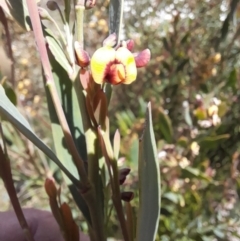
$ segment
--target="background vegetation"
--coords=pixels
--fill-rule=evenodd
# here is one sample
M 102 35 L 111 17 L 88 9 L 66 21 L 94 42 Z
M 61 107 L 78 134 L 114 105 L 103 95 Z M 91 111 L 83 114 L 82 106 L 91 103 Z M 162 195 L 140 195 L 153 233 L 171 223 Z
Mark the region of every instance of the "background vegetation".
M 143 124 L 146 100 L 152 101 L 155 134 L 157 139 L 162 183 L 162 204 L 158 240 L 166 241 L 217 240 L 240 240 L 239 221 L 240 212 L 239 207 L 240 181 L 239 177 L 240 159 L 240 136 L 239 77 L 240 29 L 239 21 L 240 15 L 240 4 L 238 0 L 227 1 L 213 0 L 177 0 L 173 1 L 167 0 L 141 1 L 127 0 L 125 12 L 124 39 L 132 38 L 135 42 L 135 50 L 149 48 L 153 56 L 148 67 L 139 73 L 138 80 L 129 86 L 115 86 L 111 111 L 114 129 L 119 128 L 124 141 L 121 148 L 122 157 L 119 161 L 119 165 L 131 167 L 131 174 L 124 185 L 125 190 L 133 190 L 136 179 L 136 143 Z M 51 146 L 50 128 L 41 77 L 41 69 L 31 33 L 26 33 L 9 18 L 15 64 L 15 78 L 2 66 L 2 82 L 7 74 L 5 89 L 9 91 L 9 96 L 16 97 L 18 106 L 27 117 L 37 134 Z M 9 145 L 15 182 L 22 205 L 46 209 L 48 201 L 43 188 L 44 178 L 53 173 L 57 179 L 61 178 L 56 167 L 47 160 L 9 124 L 5 123 L 8 130 L 6 136 Z M 85 30 L 88 36 L 87 49 L 91 54 L 108 34 L 108 21 L 107 17 L 108 1 L 98 1 L 97 7 L 88 12 Z M 109 237 L 117 232 L 117 221 L 113 212 L 108 230 Z M 75 208 L 66 189 L 62 187 L 65 199 Z M 6 43 L 6 33 L 2 30 L 2 46 Z M 75 216 L 84 229 L 84 223 L 75 211 Z M 41 6 L 45 7 L 45 2 L 41 1 Z

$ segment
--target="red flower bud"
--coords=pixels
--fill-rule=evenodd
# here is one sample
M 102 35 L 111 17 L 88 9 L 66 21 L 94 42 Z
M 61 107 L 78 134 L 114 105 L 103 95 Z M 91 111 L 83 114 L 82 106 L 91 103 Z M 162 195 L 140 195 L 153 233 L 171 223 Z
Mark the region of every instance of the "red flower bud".
M 49 198 L 51 198 L 56 199 L 57 195 L 57 189 L 55 185 L 54 179 L 48 178 L 47 178 L 45 182 L 45 188 L 47 195 L 48 193 Z
M 128 39 L 126 43 L 128 50 L 132 52 L 132 51 L 134 47 L 134 41 L 131 39 L 129 39 L 129 41 Z
M 126 202 L 130 202 L 134 197 L 134 193 L 132 192 L 122 192 L 121 195 L 121 199 Z
M 125 181 L 128 174 L 130 173 L 131 169 L 129 168 L 124 168 L 120 170 L 119 171 L 119 184 L 122 185 Z
M 88 54 L 85 50 L 83 50 L 79 43 L 79 42 L 76 41 L 74 44 L 74 46 L 76 54 L 77 62 L 79 66 L 83 68 L 88 66 L 90 62 L 90 58 Z
M 139 68 L 146 66 L 149 61 L 150 61 L 151 53 L 149 49 L 146 49 L 142 51 L 135 56 L 134 56 L 136 64 L 136 67 Z

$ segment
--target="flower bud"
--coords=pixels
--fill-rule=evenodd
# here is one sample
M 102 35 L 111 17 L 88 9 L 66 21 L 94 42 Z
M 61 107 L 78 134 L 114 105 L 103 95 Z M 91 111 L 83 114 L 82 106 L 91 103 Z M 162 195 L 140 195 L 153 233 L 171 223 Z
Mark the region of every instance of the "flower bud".
M 77 63 L 79 66 L 83 68 L 88 66 L 90 62 L 90 58 L 88 53 L 81 47 L 79 42 L 75 41 L 74 46 L 76 55 Z
M 125 201 L 126 202 L 130 202 L 134 197 L 134 193 L 132 192 L 122 192 L 121 195 L 121 200 Z
M 51 19 L 49 14 L 44 8 L 38 7 L 38 11 L 41 18 L 42 19 L 48 20 Z
M 131 169 L 129 168 L 124 168 L 120 170 L 119 171 L 119 184 L 122 185 L 125 181 L 128 174 L 130 173 Z
M 151 53 L 149 49 L 146 49 L 142 51 L 135 56 L 136 67 L 139 68 L 146 66 L 149 61 L 150 61 Z
M 96 0 L 86 0 L 85 3 L 85 5 L 86 9 L 90 9 L 94 7 L 96 4 Z
M 112 47 L 115 46 L 117 41 L 117 37 L 115 33 L 111 34 L 103 41 L 103 46 L 106 47 L 104 46 L 108 47 Z
M 57 10 L 59 7 L 56 1 L 48 1 L 47 4 L 48 9 L 52 10 L 53 11 Z
M 134 47 L 134 41 L 132 39 L 128 39 L 130 40 L 127 40 L 126 45 L 127 45 L 127 49 L 132 52 L 132 51 Z
M 55 185 L 54 179 L 48 178 L 47 178 L 45 182 L 45 189 L 50 199 L 51 198 L 56 199 L 57 195 L 57 189 Z

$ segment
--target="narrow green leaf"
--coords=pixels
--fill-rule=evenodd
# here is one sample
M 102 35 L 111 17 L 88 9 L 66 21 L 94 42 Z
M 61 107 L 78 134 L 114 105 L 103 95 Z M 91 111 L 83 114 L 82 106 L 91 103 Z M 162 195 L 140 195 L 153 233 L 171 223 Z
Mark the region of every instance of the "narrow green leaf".
M 67 73 L 72 74 L 72 70 L 71 66 L 68 61 L 65 54 L 64 53 L 59 43 L 55 38 L 50 35 L 49 34 L 46 38 L 49 48 L 54 56 L 55 58 L 58 62 L 67 72 Z
M 221 31 L 221 40 L 225 40 L 226 37 L 228 33 L 230 23 L 233 19 L 233 17 L 239 3 L 239 0 L 232 0 L 230 4 L 230 10 L 226 18 L 223 23 Z
M 191 35 L 190 31 L 189 31 L 183 36 L 183 39 L 182 37 L 180 44 L 181 42 L 181 45 L 186 43 Z
M 106 122 L 107 112 L 107 100 L 106 96 L 102 90 L 100 89 L 95 95 L 93 99 L 93 108 L 95 120 L 97 121 L 98 125 L 100 125 L 103 130 L 106 130 L 106 125 L 105 127 Z
M 116 130 L 114 137 L 113 146 L 113 150 L 115 159 L 118 160 L 120 149 L 120 145 L 121 139 L 120 135 L 119 130 Z
M 60 161 L 50 148 L 49 148 L 35 135 L 26 119 L 23 117 L 17 109 L 11 102 L 6 95 L 4 90 L 2 86 L 0 84 L 0 114 L 3 116 L 10 122 L 24 135 L 35 145 L 41 150 L 53 161 L 57 164 L 72 181 L 77 185 L 78 185 L 78 183 L 77 179 L 73 177 L 70 173 Z
M 150 102 L 147 109 L 145 129 L 142 136 L 140 140 L 139 153 L 139 184 L 140 202 L 140 206 L 138 214 L 137 235 L 137 241 L 153 241 L 155 240 L 159 222 L 160 208 L 160 176 L 159 165 L 157 157 L 157 151 L 155 139 L 153 129 L 152 123 L 151 106 Z
M 5 91 L 6 96 L 8 97 L 11 102 L 15 105 L 17 104 L 17 98 L 16 94 L 14 90 L 9 84 L 10 83 L 6 82 L 3 84 L 3 87 Z
M 173 135 L 173 131 L 171 121 L 169 117 L 162 111 L 159 114 L 159 127 L 162 134 L 165 140 L 169 143 L 173 142 L 172 141 Z
M 26 4 L 26 0 L 0 0 L 0 5 L 4 10 L 6 12 L 14 18 L 25 30 L 30 31 L 31 29 L 30 20 L 28 12 L 28 9 Z
M 81 157 L 85 161 L 87 160 L 86 147 L 85 139 L 81 115 L 75 90 L 73 84 L 68 75 L 65 69 L 59 64 L 51 53 L 49 53 L 49 57 L 52 68 L 53 75 L 55 82 L 62 104 L 63 109 L 73 137 L 77 148 Z M 52 131 L 56 153 L 60 157 L 62 162 L 72 174 L 79 179 L 76 167 L 68 150 L 64 141 L 64 136 L 52 101 L 48 89 L 46 89 L 47 100 L 48 104 L 50 118 L 52 127 Z M 64 174 L 64 178 L 72 194 L 77 205 L 89 223 L 91 223 L 89 211 L 87 205 L 78 191 L 72 184 L 68 178 Z
M 228 80 L 225 86 L 227 87 L 227 86 L 231 87 L 233 91 L 236 91 L 237 89 L 237 85 L 236 87 L 238 79 L 237 74 L 237 72 L 235 68 L 230 72 L 229 78 L 228 76 Z
M 193 179 L 191 178 L 196 178 L 200 180 L 204 180 L 208 182 L 212 181 L 211 180 L 211 178 L 207 176 L 198 169 L 191 167 L 188 167 L 190 166 L 184 168 L 183 167 L 181 176 L 184 180 L 186 178 Z
M 120 39 L 120 33 L 122 26 L 122 20 L 123 10 L 124 0 L 112 0 L 110 1 L 109 10 L 109 20 L 110 30 L 110 34 L 115 33 L 116 33 L 117 37 L 117 43 L 119 43 Z
M 224 20 L 221 31 L 221 40 L 224 40 L 226 37 L 228 32 L 230 21 L 230 19 L 229 14 L 225 20 Z
M 223 135 L 209 136 L 208 136 L 199 141 L 200 148 L 203 148 L 204 150 L 208 149 L 206 150 L 212 149 L 216 147 L 223 141 L 229 138 L 231 136 L 228 134 L 221 134 Z
M 171 192 L 166 192 L 168 193 L 164 193 L 163 198 L 165 198 L 171 201 L 176 204 L 180 201 L 179 200 L 178 194 Z

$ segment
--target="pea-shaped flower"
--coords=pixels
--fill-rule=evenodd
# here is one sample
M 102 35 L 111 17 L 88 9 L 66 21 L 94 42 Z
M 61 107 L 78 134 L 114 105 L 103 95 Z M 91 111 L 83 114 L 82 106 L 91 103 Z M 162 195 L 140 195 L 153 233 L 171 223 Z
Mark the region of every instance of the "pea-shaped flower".
M 137 69 L 134 56 L 128 49 L 124 47 L 120 47 L 115 50 L 114 48 L 107 46 L 98 49 L 93 55 L 91 61 L 91 68 L 92 76 L 95 82 L 99 84 L 106 82 L 115 85 L 122 83 L 125 84 L 129 84 L 136 80 L 137 74 Z

